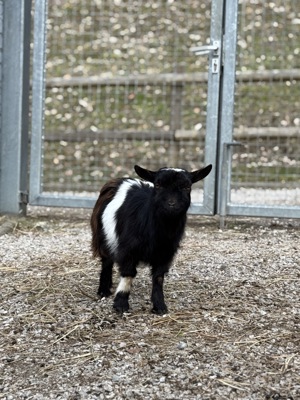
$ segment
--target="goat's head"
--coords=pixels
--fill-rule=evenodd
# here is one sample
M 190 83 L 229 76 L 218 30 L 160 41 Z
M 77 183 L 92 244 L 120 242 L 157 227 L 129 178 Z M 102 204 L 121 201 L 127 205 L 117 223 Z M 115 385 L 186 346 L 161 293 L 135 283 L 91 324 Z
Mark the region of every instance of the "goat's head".
M 136 172 L 141 178 L 154 184 L 154 198 L 155 206 L 158 211 L 166 216 L 172 216 L 185 214 L 190 206 L 191 198 L 190 196 L 192 184 L 205 178 L 210 172 L 213 166 L 209 165 L 197 171 L 189 172 L 183 169 L 173 168 L 162 168 L 157 171 L 151 171 L 136 165 L 134 168 Z

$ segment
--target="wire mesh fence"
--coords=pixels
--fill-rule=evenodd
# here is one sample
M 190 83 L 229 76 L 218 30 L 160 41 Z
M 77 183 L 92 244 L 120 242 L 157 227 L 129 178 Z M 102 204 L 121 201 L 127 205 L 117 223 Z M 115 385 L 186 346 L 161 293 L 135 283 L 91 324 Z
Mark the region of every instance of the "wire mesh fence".
M 207 92 L 207 58 L 196 58 L 189 49 L 196 44 L 209 40 L 210 22 L 210 2 L 199 3 L 193 0 L 183 2 L 167 1 L 144 2 L 140 0 L 122 1 L 99 1 L 58 0 L 49 2 L 47 34 L 46 93 L 45 110 L 44 191 L 97 191 L 100 185 L 109 178 L 131 174 L 135 163 L 154 169 L 168 165 L 195 169 L 203 164 Z
M 239 141 L 244 145 L 234 148 L 232 179 L 232 196 L 233 200 L 244 198 L 244 202 L 250 203 L 281 204 L 300 205 L 300 113 L 300 59 L 299 55 L 300 49 L 299 35 L 300 17 L 300 3 L 295 0 L 289 0 L 270 2 L 252 0 L 240 2 L 240 15 L 239 20 L 237 74 L 235 113 L 235 139 Z M 243 188 L 248 187 L 265 189 L 257 192 L 255 197 L 248 189 L 248 196 Z
M 107 179 L 132 174 L 134 163 L 154 169 L 168 165 L 194 169 L 204 164 L 204 148 L 206 132 L 206 120 L 208 61 L 206 57 L 197 57 L 190 51 L 191 47 L 210 43 L 211 1 L 200 2 L 193 0 L 178 2 L 173 0 L 148 2 L 138 0 L 110 1 L 54 0 L 48 2 L 45 115 L 43 174 L 43 190 L 47 192 L 96 192 Z M 231 198 L 233 202 L 299 205 L 300 147 L 300 117 L 299 113 L 300 85 L 299 39 L 300 3 L 296 0 L 263 1 L 259 0 L 240 0 L 239 5 L 238 50 L 235 102 L 234 139 L 243 144 L 233 148 Z M 273 194 L 266 197 L 266 188 Z M 252 196 L 250 188 L 257 190 Z

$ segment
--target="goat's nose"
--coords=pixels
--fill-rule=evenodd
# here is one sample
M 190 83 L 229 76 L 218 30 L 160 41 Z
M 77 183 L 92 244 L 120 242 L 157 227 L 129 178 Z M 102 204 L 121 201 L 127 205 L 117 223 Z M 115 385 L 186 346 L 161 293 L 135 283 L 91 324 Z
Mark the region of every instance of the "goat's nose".
M 176 200 L 174 199 L 170 199 L 168 200 L 168 204 L 170 207 L 174 207 L 176 204 Z

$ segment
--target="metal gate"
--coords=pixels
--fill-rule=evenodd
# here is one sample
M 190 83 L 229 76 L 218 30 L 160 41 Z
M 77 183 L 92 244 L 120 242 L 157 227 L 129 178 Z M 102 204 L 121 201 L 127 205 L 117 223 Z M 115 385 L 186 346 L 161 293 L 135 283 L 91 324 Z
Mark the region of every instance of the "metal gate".
M 226 101 L 222 102 L 220 118 L 220 148 L 218 212 L 221 216 L 230 215 L 270 217 L 300 218 L 300 120 L 299 116 L 300 98 L 299 30 L 300 2 L 293 0 L 283 2 L 241 1 L 239 7 L 237 39 L 238 37 L 238 46 L 232 46 L 231 54 L 225 53 L 223 95 L 226 100 L 228 90 L 232 95 L 232 84 L 226 76 L 226 70 L 231 71 L 236 66 L 237 70 L 234 96 L 235 102 L 235 111 L 232 119 Z M 229 48 L 230 43 L 224 43 L 225 48 Z M 228 38 L 225 34 L 225 42 Z
M 34 45 L 33 68 L 31 158 L 30 177 L 30 203 L 34 205 L 85 207 L 93 206 L 96 194 L 103 182 L 112 177 L 132 174 L 134 164 L 139 163 L 148 168 L 158 168 L 168 165 L 194 169 L 211 162 L 215 168 L 203 184 L 195 187 L 191 213 L 215 214 L 215 196 L 219 106 L 223 28 L 223 0 L 214 0 L 201 5 L 194 1 L 146 3 L 140 0 L 129 2 L 89 2 L 70 5 L 68 1 L 49 2 L 42 0 L 36 0 L 34 18 Z M 64 26 L 64 31 L 56 32 L 56 25 Z M 83 39 L 79 41 L 79 33 Z
M 282 27 L 285 19 L 291 19 L 284 32 L 296 55 L 298 51 L 296 41 L 300 13 L 298 0 L 287 0 L 284 7 L 271 2 L 258 1 L 214 0 L 200 3 L 190 0 L 185 2 L 167 1 L 145 2 L 138 0 L 125 2 L 95 1 L 88 2 L 60 0 L 53 1 L 35 0 L 34 13 L 34 40 L 32 94 L 32 124 L 29 202 L 34 205 L 73 207 L 92 207 L 100 187 L 106 180 L 116 176 L 131 175 L 135 163 L 154 169 L 167 165 L 194 169 L 211 162 L 215 168 L 202 184 L 195 186 L 190 212 L 197 214 L 243 215 L 300 218 L 299 178 L 300 174 L 299 143 L 300 139 L 299 120 L 295 111 L 292 126 L 285 126 L 280 107 L 273 112 L 274 105 L 269 107 L 273 117 L 267 122 L 260 118 L 254 127 L 255 115 L 250 114 L 256 106 L 257 115 L 263 115 L 264 107 L 256 96 L 261 92 L 281 96 L 282 87 L 290 89 L 286 96 L 299 104 L 299 66 L 290 56 L 288 69 L 279 66 L 275 53 L 282 53 L 283 49 L 268 46 L 276 41 L 276 27 Z M 281 199 L 278 190 L 285 191 L 286 197 Z M 255 36 L 260 29 L 262 34 L 259 39 Z M 260 45 L 268 49 L 261 51 Z M 249 38 L 249 29 L 253 36 Z

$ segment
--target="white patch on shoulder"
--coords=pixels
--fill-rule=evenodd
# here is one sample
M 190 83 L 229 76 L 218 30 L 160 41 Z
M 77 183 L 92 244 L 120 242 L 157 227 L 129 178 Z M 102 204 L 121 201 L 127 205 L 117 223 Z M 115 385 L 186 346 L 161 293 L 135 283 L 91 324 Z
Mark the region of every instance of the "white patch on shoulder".
M 105 235 L 106 241 L 109 248 L 112 253 L 116 253 L 115 252 L 118 246 L 118 240 L 116 232 L 116 215 L 117 211 L 123 203 L 125 199 L 130 188 L 138 183 L 136 179 L 127 179 L 121 184 L 116 193 L 114 197 L 105 209 L 102 215 L 102 222 L 103 228 Z
M 131 277 L 121 277 L 119 284 L 116 290 L 116 293 L 121 292 L 128 293 L 130 292 L 133 280 L 133 278 Z

